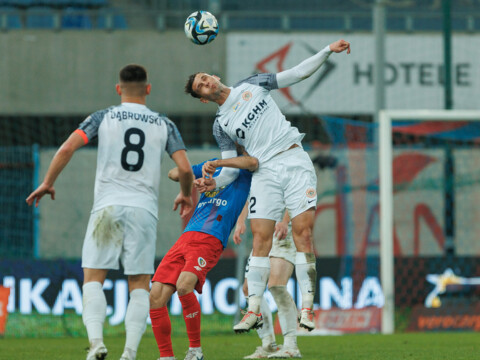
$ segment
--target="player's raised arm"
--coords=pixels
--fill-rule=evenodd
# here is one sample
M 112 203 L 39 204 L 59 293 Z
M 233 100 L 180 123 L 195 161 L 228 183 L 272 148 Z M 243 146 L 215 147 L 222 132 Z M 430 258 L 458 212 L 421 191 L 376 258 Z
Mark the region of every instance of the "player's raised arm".
M 278 88 L 282 88 L 290 86 L 303 80 L 309 77 L 321 67 L 328 58 L 332 52 L 340 53 L 346 50 L 348 55 L 350 52 L 350 43 L 342 39 L 327 46 L 316 54 L 308 58 L 292 68 L 276 74 L 277 80 Z

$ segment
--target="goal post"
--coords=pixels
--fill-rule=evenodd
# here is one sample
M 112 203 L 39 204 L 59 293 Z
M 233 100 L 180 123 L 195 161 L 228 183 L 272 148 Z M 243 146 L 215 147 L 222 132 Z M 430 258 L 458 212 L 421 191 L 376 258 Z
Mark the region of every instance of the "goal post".
M 480 111 L 460 110 L 382 110 L 379 114 L 379 129 L 378 133 L 379 139 L 379 171 L 380 221 L 380 278 L 384 294 L 385 302 L 382 312 L 382 334 L 392 334 L 395 329 L 395 288 L 394 265 L 394 190 L 393 168 L 392 164 L 393 158 L 393 151 L 392 122 L 415 121 L 453 122 L 458 121 L 471 121 L 480 120 Z

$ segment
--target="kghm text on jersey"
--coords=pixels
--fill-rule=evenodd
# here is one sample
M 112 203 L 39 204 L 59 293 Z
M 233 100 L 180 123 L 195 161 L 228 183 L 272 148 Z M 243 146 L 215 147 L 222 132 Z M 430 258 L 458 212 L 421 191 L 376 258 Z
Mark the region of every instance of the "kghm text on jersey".
M 162 124 L 160 116 L 153 114 L 145 114 L 127 111 L 123 110 L 125 111 L 110 111 L 110 115 L 112 119 L 117 119 L 118 121 L 122 121 L 131 120 L 140 121 L 146 123 L 155 124 L 159 126 L 163 125 Z
M 267 108 L 268 110 L 268 105 L 265 99 L 261 101 L 250 111 L 241 124 L 244 128 L 248 130 L 250 127 L 254 125 L 260 116 L 264 113 Z M 241 139 L 245 139 L 245 134 L 244 129 L 243 131 L 241 127 L 236 129 L 236 134 L 237 138 Z

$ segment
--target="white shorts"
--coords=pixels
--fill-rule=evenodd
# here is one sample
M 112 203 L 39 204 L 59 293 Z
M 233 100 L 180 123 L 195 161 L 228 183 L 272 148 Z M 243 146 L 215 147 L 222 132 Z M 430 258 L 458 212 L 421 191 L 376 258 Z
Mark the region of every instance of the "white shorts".
M 270 219 L 276 221 L 281 221 L 285 208 L 289 211 L 291 219 L 309 209 L 316 206 L 317 199 L 316 188 L 316 173 L 312 162 L 308 154 L 300 146 L 281 153 L 264 163 L 261 163 L 259 169 L 253 173 L 249 202 L 249 219 L 257 218 L 264 219 Z
M 287 236 L 283 239 L 279 240 L 277 237 L 273 236 L 272 246 L 271 250 L 268 257 L 274 257 L 283 259 L 289 262 L 295 266 L 296 254 L 297 250 L 293 240 L 291 227 L 291 223 L 289 223 Z M 249 268 L 249 263 L 252 256 L 252 251 L 247 259 L 247 263 L 245 269 L 245 277 L 248 272 Z
M 125 275 L 154 274 L 154 268 L 157 220 L 150 212 L 142 208 L 123 206 L 109 206 L 91 214 L 88 225 L 82 251 L 82 267 L 96 269 L 119 269 L 119 260 L 121 260 Z

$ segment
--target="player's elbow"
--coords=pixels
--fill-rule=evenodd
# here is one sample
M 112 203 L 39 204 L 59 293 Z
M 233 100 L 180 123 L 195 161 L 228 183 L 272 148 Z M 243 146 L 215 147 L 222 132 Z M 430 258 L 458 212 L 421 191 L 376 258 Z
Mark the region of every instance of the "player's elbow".
M 172 168 L 168 173 L 168 178 L 174 181 L 178 182 L 179 180 L 179 173 L 178 168 Z

